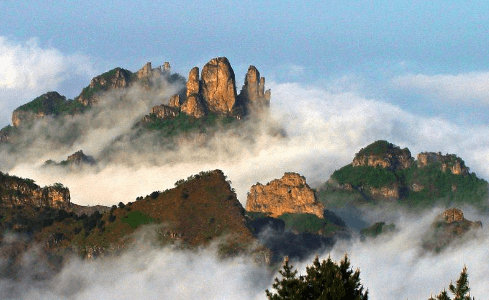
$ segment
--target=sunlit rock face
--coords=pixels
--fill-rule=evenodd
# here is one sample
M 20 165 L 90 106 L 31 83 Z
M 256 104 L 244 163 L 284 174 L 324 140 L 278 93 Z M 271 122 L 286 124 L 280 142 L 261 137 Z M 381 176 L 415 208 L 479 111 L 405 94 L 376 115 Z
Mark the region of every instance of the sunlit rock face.
M 270 90 L 265 90 L 265 78 L 260 76 L 259 72 L 255 66 L 251 65 L 248 70 L 246 75 L 244 84 L 238 97 L 240 103 L 254 107 L 254 108 L 269 107 L 271 94 Z
M 219 57 L 210 60 L 203 68 L 201 76 L 202 90 L 202 97 L 207 106 L 207 109 L 212 112 L 223 113 L 231 113 L 235 105 L 237 96 L 234 72 L 227 58 L 223 57 Z
M 316 215 L 320 218 L 324 218 L 324 206 L 317 202 L 314 192 L 308 185 L 304 177 L 296 173 L 285 173 L 283 177 L 272 181 L 265 185 L 258 183 L 252 186 L 247 199 L 246 210 L 252 212 L 262 212 L 268 214 L 273 217 L 277 217 L 285 213 L 308 213 Z

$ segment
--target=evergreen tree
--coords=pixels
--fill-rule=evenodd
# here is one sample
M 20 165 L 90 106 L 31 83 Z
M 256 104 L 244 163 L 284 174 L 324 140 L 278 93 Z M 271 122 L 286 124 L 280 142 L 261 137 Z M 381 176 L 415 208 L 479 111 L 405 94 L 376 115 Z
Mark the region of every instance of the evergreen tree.
M 471 298 L 469 293 L 470 289 L 468 279 L 467 267 L 464 267 L 461 273 L 459 278 L 456 283 L 456 286 L 450 283 L 449 290 L 454 296 L 453 300 L 475 300 L 475 298 Z M 436 298 L 430 297 L 429 300 L 452 300 L 448 295 L 445 289 L 444 291 L 439 294 Z
M 344 299 L 353 300 L 368 300 L 368 291 L 363 292 L 363 288 L 360 282 L 360 274 L 359 270 L 353 271 L 350 267 L 350 263 L 346 254 L 344 258 L 338 265 L 329 258 L 321 262 L 316 258 L 311 266 L 306 267 L 306 275 L 297 277 L 296 278 L 297 270 L 291 271 L 292 267 L 288 265 L 288 260 L 284 262 L 283 270 L 279 271 L 282 276 L 282 280 L 275 279 L 273 287 L 278 293 L 272 293 L 266 289 L 268 299 L 323 299 L 340 300 Z

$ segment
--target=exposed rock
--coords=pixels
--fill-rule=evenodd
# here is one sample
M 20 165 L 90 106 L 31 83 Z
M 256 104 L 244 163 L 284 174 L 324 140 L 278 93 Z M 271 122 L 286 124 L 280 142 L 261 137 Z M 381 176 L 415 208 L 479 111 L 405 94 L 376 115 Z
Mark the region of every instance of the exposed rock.
M 443 217 L 446 223 L 450 223 L 463 221 L 464 220 L 464 216 L 462 211 L 460 209 L 452 208 L 450 209 L 448 209 L 443 212 Z
M 12 115 L 12 122 L 13 126 L 18 127 L 31 122 L 38 119 L 43 118 L 47 115 L 51 115 L 55 113 L 57 107 L 62 103 L 66 103 L 66 98 L 57 92 L 53 91 L 44 94 L 30 102 L 26 104 L 21 106 L 14 111 Z
M 8 207 L 12 207 L 15 205 L 22 205 L 47 206 L 55 208 L 68 208 L 70 204 L 70 193 L 68 189 L 59 184 L 56 184 L 52 186 L 42 188 L 35 184 L 32 180 L 24 179 L 14 176 L 10 176 L 0 172 L 0 193 L 1 205 Z
M 154 106 L 150 111 L 150 113 L 155 115 L 156 117 L 161 119 L 172 118 L 178 116 L 179 112 L 179 110 L 173 107 L 172 107 L 165 105 Z
M 260 74 L 256 67 L 251 65 L 249 68 L 245 78 L 244 84 L 241 91 L 239 95 L 240 102 L 256 107 L 269 107 L 271 93 L 268 89 L 265 93 L 265 78 L 260 76 Z
M 460 158 L 453 154 L 449 154 L 443 155 L 439 152 L 438 153 L 432 152 L 423 152 L 418 154 L 417 161 L 418 167 L 421 168 L 434 164 L 440 164 L 440 169 L 445 173 L 447 169 L 451 171 L 452 174 L 457 175 L 462 175 L 464 176 L 469 174 L 469 168 L 465 166 L 464 161 Z
M 369 189 L 370 193 L 373 198 L 382 198 L 391 200 L 395 200 L 399 199 L 400 195 L 399 192 L 399 188 L 396 184 L 392 186 L 388 186 L 379 188 L 370 187 Z
M 136 74 L 139 79 L 149 77 L 151 76 L 152 72 L 151 62 L 147 62 L 145 66 L 139 70 Z
M 181 104 L 180 99 L 180 95 L 176 94 L 177 95 L 173 95 L 169 100 L 169 102 L 168 106 L 171 107 L 176 108 L 180 108 Z
M 189 74 L 186 87 L 187 89 L 186 94 L 187 98 L 194 94 L 200 95 L 200 87 L 199 72 L 199 68 L 197 67 L 193 67 L 189 73 Z
M 181 105 L 181 111 L 186 114 L 196 118 L 200 118 L 204 116 L 206 112 L 204 107 L 198 94 L 192 94 L 192 95 L 188 97 L 186 101 Z
M 204 102 L 205 101 L 208 111 L 227 114 L 232 112 L 236 102 L 236 97 L 235 74 L 227 58 L 223 57 L 211 59 L 203 68 L 201 76 L 202 90 L 201 94 Z
M 452 208 L 446 210 L 439 216 L 437 218 L 433 224 L 431 230 L 425 238 L 423 243 L 423 247 L 430 250 L 439 251 L 443 250 L 446 246 L 462 237 L 466 237 L 469 232 L 477 233 L 472 229 L 478 229 L 482 228 L 482 223 L 479 221 L 470 221 L 464 218 L 463 212 L 460 209 Z
M 252 186 L 247 199 L 246 210 L 252 212 L 261 212 L 269 214 L 273 217 L 277 217 L 285 213 L 308 213 L 316 215 L 320 218 L 324 218 L 324 207 L 321 203 L 317 202 L 316 197 L 313 190 L 308 186 L 304 177 L 296 173 L 285 173 L 281 179 L 277 179 L 270 182 L 265 186 L 259 183 Z
M 43 112 L 33 113 L 29 111 L 25 111 L 17 110 L 13 112 L 12 117 L 12 122 L 13 126 L 18 127 L 26 123 L 30 123 L 35 120 L 45 117 L 45 113 Z
M 86 106 L 94 104 L 99 102 L 98 93 L 105 91 L 116 89 L 121 89 L 126 88 L 130 85 L 131 81 L 131 72 L 127 70 L 121 68 L 117 68 L 96 77 L 92 78 L 92 79 L 88 87 L 85 88 L 82 93 L 75 99 Z M 142 74 L 147 70 L 148 64 L 140 70 L 141 74 Z M 149 68 L 151 68 L 151 64 L 149 64 Z
M 360 150 L 356 155 L 352 163 L 352 166 L 367 166 L 387 168 L 393 171 L 400 169 L 405 169 L 410 167 L 414 161 L 408 148 L 402 149 L 386 141 L 377 141 L 365 148 Z
M 160 65 L 160 69 L 161 69 L 163 73 L 171 73 L 171 67 L 169 62 L 164 62 L 164 63 L 161 67 Z

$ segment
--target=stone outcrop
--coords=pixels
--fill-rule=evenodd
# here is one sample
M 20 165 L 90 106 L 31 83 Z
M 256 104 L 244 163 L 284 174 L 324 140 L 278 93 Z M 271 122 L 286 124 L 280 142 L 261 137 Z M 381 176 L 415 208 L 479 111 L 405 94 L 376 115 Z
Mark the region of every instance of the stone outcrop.
M 80 150 L 68 156 L 66 161 L 71 164 L 77 165 L 88 164 L 95 164 L 95 160 L 92 156 L 88 156 L 84 154 L 82 150 Z
M 11 176 L 0 172 L 0 205 L 7 207 L 12 207 L 15 205 L 32 205 L 41 207 L 46 206 L 56 208 L 61 208 L 65 209 L 69 207 L 70 203 L 70 193 L 68 189 L 59 184 L 42 188 L 37 185 L 31 180 L 20 178 L 15 176 Z
M 180 95 L 173 95 L 169 100 L 168 106 L 174 108 L 180 108 L 181 104 L 180 99 Z
M 171 118 L 174 117 L 178 116 L 179 112 L 179 110 L 173 107 L 168 106 L 164 105 L 154 106 L 150 111 L 150 113 L 161 119 Z
M 265 91 L 265 78 L 260 76 L 260 74 L 256 67 L 251 65 L 248 70 L 245 79 L 244 84 L 240 93 L 238 97 L 241 103 L 245 103 L 249 105 L 257 108 L 264 107 L 268 107 L 270 103 L 270 98 L 271 94 L 270 90 Z
M 272 217 L 277 217 L 285 213 L 307 213 L 316 215 L 320 218 L 324 218 L 324 206 L 317 201 L 314 191 L 308 186 L 304 177 L 296 173 L 285 173 L 283 177 L 272 181 L 265 185 L 258 183 L 252 186 L 247 199 L 246 210 L 252 212 L 262 212 L 268 214 Z
M 205 116 L 206 112 L 205 108 L 203 105 L 199 95 L 197 94 L 191 94 L 181 106 L 181 111 L 186 114 L 193 117 L 198 118 Z
M 129 71 L 121 68 L 117 68 L 98 76 L 94 77 L 91 81 L 88 87 L 85 88 L 76 99 L 76 100 L 86 106 L 93 105 L 99 101 L 99 97 L 98 93 L 103 91 L 107 91 L 117 89 L 122 89 L 126 88 L 130 85 L 131 81 L 131 77 L 132 73 Z M 148 64 L 144 67 L 138 72 L 138 76 L 143 75 L 147 70 Z M 149 68 L 152 66 L 149 64 Z
M 462 237 L 466 237 L 471 231 L 475 237 L 476 231 L 471 230 L 482 228 L 482 222 L 478 221 L 471 221 L 466 219 L 461 209 L 451 208 L 446 210 L 440 215 L 436 219 L 432 225 L 431 230 L 425 238 L 423 243 L 423 247 L 430 250 L 438 251 L 442 250 L 451 243 L 456 241 Z
M 152 73 L 152 67 L 151 62 L 147 62 L 144 67 L 140 69 L 136 74 L 137 78 L 141 79 L 142 78 L 150 77 Z
M 200 95 L 200 86 L 199 71 L 199 67 L 195 67 L 190 70 L 187 82 L 186 89 L 187 87 L 186 94 L 187 98 L 192 95 L 196 94 Z
M 386 141 L 377 141 L 365 148 L 360 150 L 356 155 L 352 163 L 352 166 L 368 166 L 386 168 L 395 171 L 399 169 L 405 169 L 410 167 L 414 161 L 408 148 L 402 149 Z
M 370 195 L 374 198 L 381 198 L 389 200 L 396 200 L 400 198 L 399 186 L 396 183 L 395 185 L 378 188 L 370 187 L 369 189 Z
M 432 152 L 423 152 L 419 154 L 418 153 L 417 162 L 419 168 L 423 168 L 429 165 L 438 164 L 440 165 L 440 169 L 444 172 L 448 170 L 455 175 L 462 175 L 464 176 L 469 174 L 469 168 L 465 166 L 464 161 L 460 158 L 453 154 L 449 154 L 443 155 L 439 152 L 438 153 Z
M 236 94 L 235 74 L 227 58 L 223 57 L 219 57 L 210 60 L 202 69 L 201 80 L 201 93 L 203 100 L 206 104 L 208 110 L 212 112 L 223 113 L 231 113 L 236 102 L 237 92 Z

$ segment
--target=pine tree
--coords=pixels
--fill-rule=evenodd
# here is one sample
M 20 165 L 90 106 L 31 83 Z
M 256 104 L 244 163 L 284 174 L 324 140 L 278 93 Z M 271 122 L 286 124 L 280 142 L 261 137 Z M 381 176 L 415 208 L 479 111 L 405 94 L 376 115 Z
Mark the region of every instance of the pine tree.
M 268 299 L 272 300 L 289 299 L 302 299 L 302 292 L 304 287 L 304 283 L 301 279 L 296 277 L 298 270 L 293 270 L 293 266 L 289 264 L 288 256 L 284 258 L 283 270 L 278 271 L 282 277 L 282 279 L 275 278 L 275 282 L 272 286 L 277 292 L 276 294 L 272 294 L 267 288 L 266 292 Z
M 470 289 L 468 279 L 467 267 L 465 265 L 456 284 L 456 286 L 450 283 L 449 290 L 454 296 L 453 300 L 475 300 L 475 298 L 471 298 L 469 293 Z M 444 291 L 439 294 L 436 298 L 430 297 L 429 300 L 452 300 L 448 295 L 445 289 Z
M 297 270 L 291 272 L 291 266 L 289 266 L 287 259 L 282 270 L 278 272 L 283 276 L 282 280 L 275 279 L 273 286 L 277 293 L 273 294 L 268 290 L 266 291 L 268 299 L 323 299 L 340 300 L 344 299 L 353 300 L 368 300 L 368 291 L 363 292 L 363 288 L 360 283 L 360 274 L 359 270 L 353 271 L 350 267 L 350 262 L 345 254 L 345 258 L 341 261 L 339 266 L 329 258 L 320 262 L 317 256 L 311 266 L 306 267 L 306 275 L 296 278 Z

